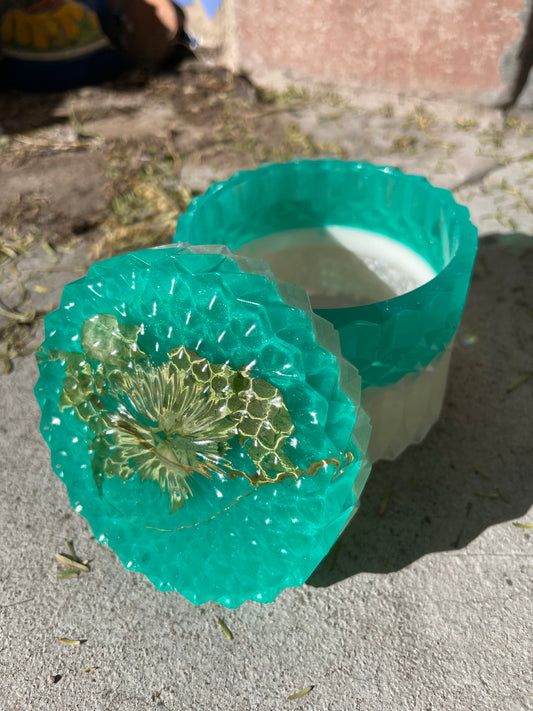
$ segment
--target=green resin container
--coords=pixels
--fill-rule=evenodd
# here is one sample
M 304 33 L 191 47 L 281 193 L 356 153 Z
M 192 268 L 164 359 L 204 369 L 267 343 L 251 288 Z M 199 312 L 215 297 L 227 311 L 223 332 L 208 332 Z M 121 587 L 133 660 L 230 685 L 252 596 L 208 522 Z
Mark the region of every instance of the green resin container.
M 436 188 L 423 178 L 363 163 L 334 160 L 318 160 L 266 165 L 256 170 L 237 173 L 227 181 L 212 185 L 206 193 L 192 201 L 187 212 L 179 218 L 175 240 L 193 245 L 208 243 L 224 244 L 239 253 L 268 260 L 278 277 L 297 283 L 308 291 L 315 313 L 326 319 L 338 330 L 343 356 L 356 366 L 362 378 L 364 407 L 370 413 L 373 429 L 369 450 L 371 459 L 394 458 L 408 445 L 421 440 L 439 416 L 443 400 L 452 344 L 464 306 L 477 247 L 477 232 L 465 207 L 458 205 L 448 191 Z M 402 251 L 427 269 L 429 276 L 421 282 L 397 281 L 390 290 L 387 272 L 390 254 Z M 359 246 L 373 254 L 365 262 L 340 243 L 348 231 L 356 232 Z M 361 293 L 370 287 L 370 298 Z
M 59 309 L 45 317 L 45 339 L 38 353 L 40 376 L 34 391 L 42 409 L 41 432 L 50 447 L 53 471 L 65 482 L 73 508 L 87 518 L 97 540 L 112 547 L 128 569 L 144 573 L 161 591 L 177 590 L 196 605 L 212 599 L 232 608 L 246 600 L 271 601 L 286 587 L 302 585 L 331 547 L 355 511 L 370 468 L 366 453 L 370 432 L 369 419 L 360 404 L 360 378 L 355 368 L 341 357 L 337 331 L 312 313 L 305 291 L 277 280 L 265 263 L 234 256 L 224 247 L 187 248 L 177 245 L 123 255 L 93 265 L 85 277 L 65 287 Z

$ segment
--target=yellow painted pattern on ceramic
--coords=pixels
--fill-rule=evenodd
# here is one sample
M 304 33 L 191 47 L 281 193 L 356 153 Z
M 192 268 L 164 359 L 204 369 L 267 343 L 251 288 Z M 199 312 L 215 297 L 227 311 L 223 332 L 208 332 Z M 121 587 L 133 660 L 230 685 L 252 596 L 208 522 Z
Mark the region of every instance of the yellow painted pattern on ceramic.
M 3 46 L 10 46 L 14 48 L 25 48 L 40 52 L 63 48 L 75 44 L 84 44 L 92 41 L 97 37 L 102 35 L 97 14 L 79 2 L 67 1 L 57 11 L 38 13 L 29 13 L 19 9 L 11 10 L 3 15 L 0 26 L 0 39 Z
M 13 13 L 7 13 L 4 17 L 0 27 L 0 41 L 3 43 L 9 43 L 14 35 L 14 20 Z
M 23 46 L 28 46 L 32 41 L 31 27 L 27 20 L 27 16 L 21 10 L 17 10 L 15 18 L 15 36 L 18 43 Z

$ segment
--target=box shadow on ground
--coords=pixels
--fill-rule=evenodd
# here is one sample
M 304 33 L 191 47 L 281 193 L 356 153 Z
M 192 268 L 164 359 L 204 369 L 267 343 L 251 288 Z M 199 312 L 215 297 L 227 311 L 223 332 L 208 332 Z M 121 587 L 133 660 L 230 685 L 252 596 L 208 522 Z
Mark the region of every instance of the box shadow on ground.
M 518 234 L 488 235 L 481 240 L 467 304 L 456 342 L 448 382 L 448 389 L 441 418 L 422 444 L 410 447 L 395 462 L 379 462 L 374 467 L 362 498 L 360 509 L 337 543 L 308 580 L 309 584 L 318 587 L 327 586 L 361 572 L 386 573 L 402 569 L 426 554 L 463 548 L 489 527 L 524 516 L 533 502 L 533 483 L 530 458 L 531 438 L 530 416 L 533 406 L 533 363 L 531 359 L 533 332 L 533 236 Z

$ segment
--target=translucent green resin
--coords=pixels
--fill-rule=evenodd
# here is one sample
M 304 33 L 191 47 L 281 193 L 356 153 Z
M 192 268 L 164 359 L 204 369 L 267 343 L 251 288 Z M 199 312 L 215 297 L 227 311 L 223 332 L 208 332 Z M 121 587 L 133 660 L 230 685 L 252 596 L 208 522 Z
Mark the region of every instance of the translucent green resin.
M 396 382 L 409 373 L 418 373 L 444 351 L 453 338 L 462 314 L 477 247 L 477 231 L 470 221 L 467 209 L 457 204 L 449 191 L 435 188 L 423 177 L 406 175 L 393 168 L 379 168 L 366 163 L 331 160 L 318 160 L 266 165 L 256 170 L 237 173 L 227 181 L 212 185 L 206 193 L 192 201 L 187 212 L 179 220 L 175 240 L 195 245 L 209 243 L 227 244 L 233 251 L 260 237 L 287 230 L 335 225 L 360 228 L 389 236 L 412 249 L 427 261 L 438 273 L 434 279 L 420 287 L 395 298 L 364 306 L 316 310 L 317 314 L 331 322 L 339 332 L 343 355 L 358 368 L 364 386 L 382 386 Z
M 371 428 L 359 405 L 360 381 L 354 369 L 339 358 L 334 329 L 312 316 L 304 293 L 277 281 L 255 260 L 235 260 L 221 251 L 206 254 L 177 246 L 120 256 L 94 265 L 86 277 L 65 287 L 60 308 L 45 318 L 46 337 L 38 353 L 40 376 L 35 392 L 42 409 L 41 430 L 51 450 L 53 468 L 66 484 L 73 507 L 87 518 L 97 539 L 113 547 L 126 567 L 144 573 L 160 590 L 177 590 L 196 604 L 212 599 L 233 608 L 247 599 L 269 602 L 285 587 L 302 584 L 325 555 L 355 509 L 368 472 L 365 450 Z

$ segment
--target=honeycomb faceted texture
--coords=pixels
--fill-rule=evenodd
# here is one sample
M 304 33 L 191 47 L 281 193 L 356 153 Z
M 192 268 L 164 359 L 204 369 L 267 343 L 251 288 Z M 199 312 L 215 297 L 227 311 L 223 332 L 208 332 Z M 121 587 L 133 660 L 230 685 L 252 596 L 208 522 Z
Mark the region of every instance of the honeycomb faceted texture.
M 45 339 L 38 353 L 40 376 L 35 391 L 42 410 L 41 431 L 50 448 L 53 469 L 66 485 L 73 508 L 87 518 L 97 539 L 113 548 L 126 568 L 144 573 L 160 590 L 177 590 L 196 605 L 212 599 L 232 608 L 249 599 L 268 603 L 285 587 L 302 585 L 332 545 L 355 509 L 369 471 L 366 449 L 370 434 L 369 419 L 360 406 L 360 379 L 355 369 L 341 357 L 338 336 L 331 325 L 313 315 L 304 291 L 276 280 L 267 267 L 259 261 L 233 257 L 224 247 L 189 248 L 177 245 L 123 255 L 93 265 L 85 277 L 65 287 L 59 309 L 45 317 Z M 135 458 L 128 460 L 128 476 L 94 476 L 95 433 L 120 420 L 133 403 L 145 430 L 147 416 L 139 404 L 145 395 L 125 394 L 136 383 L 157 382 L 156 374 L 169 371 L 168 360 L 184 355 L 202 371 L 207 368 L 226 373 L 227 383 L 243 367 L 259 396 L 279 392 L 292 425 L 279 424 L 285 454 L 301 475 L 253 485 L 253 477 L 231 476 L 211 470 L 210 477 L 193 472 L 187 480 L 191 495 L 176 495 L 172 506 L 160 482 L 135 472 Z M 111 367 L 120 409 L 98 430 L 99 410 L 81 417 L 90 371 L 105 399 L 111 391 L 101 359 Z M 234 469 L 252 474 L 253 466 L 242 430 L 225 454 Z M 134 376 L 129 379 L 119 372 L 128 349 L 136 351 Z M 112 339 L 97 336 L 105 328 L 112 328 Z M 76 371 L 76 378 L 70 383 L 68 374 Z
M 266 165 L 254 171 L 242 171 L 225 182 L 215 184 L 203 195 L 192 201 L 187 212 L 179 218 L 175 240 L 192 244 L 219 243 L 236 250 L 248 243 L 274 233 L 294 229 L 324 227 L 335 225 L 359 228 L 385 235 L 398 241 L 424 258 L 436 272 L 435 278 L 418 288 L 389 300 L 357 307 L 317 309 L 316 313 L 333 324 L 339 333 L 343 356 L 356 366 L 361 376 L 363 388 L 396 383 L 408 374 L 422 372 L 451 342 L 459 324 L 466 297 L 477 246 L 477 231 L 470 221 L 467 209 L 457 204 L 449 192 L 432 186 L 423 177 L 406 175 L 393 168 L 379 168 L 366 163 L 332 160 L 318 160 Z

